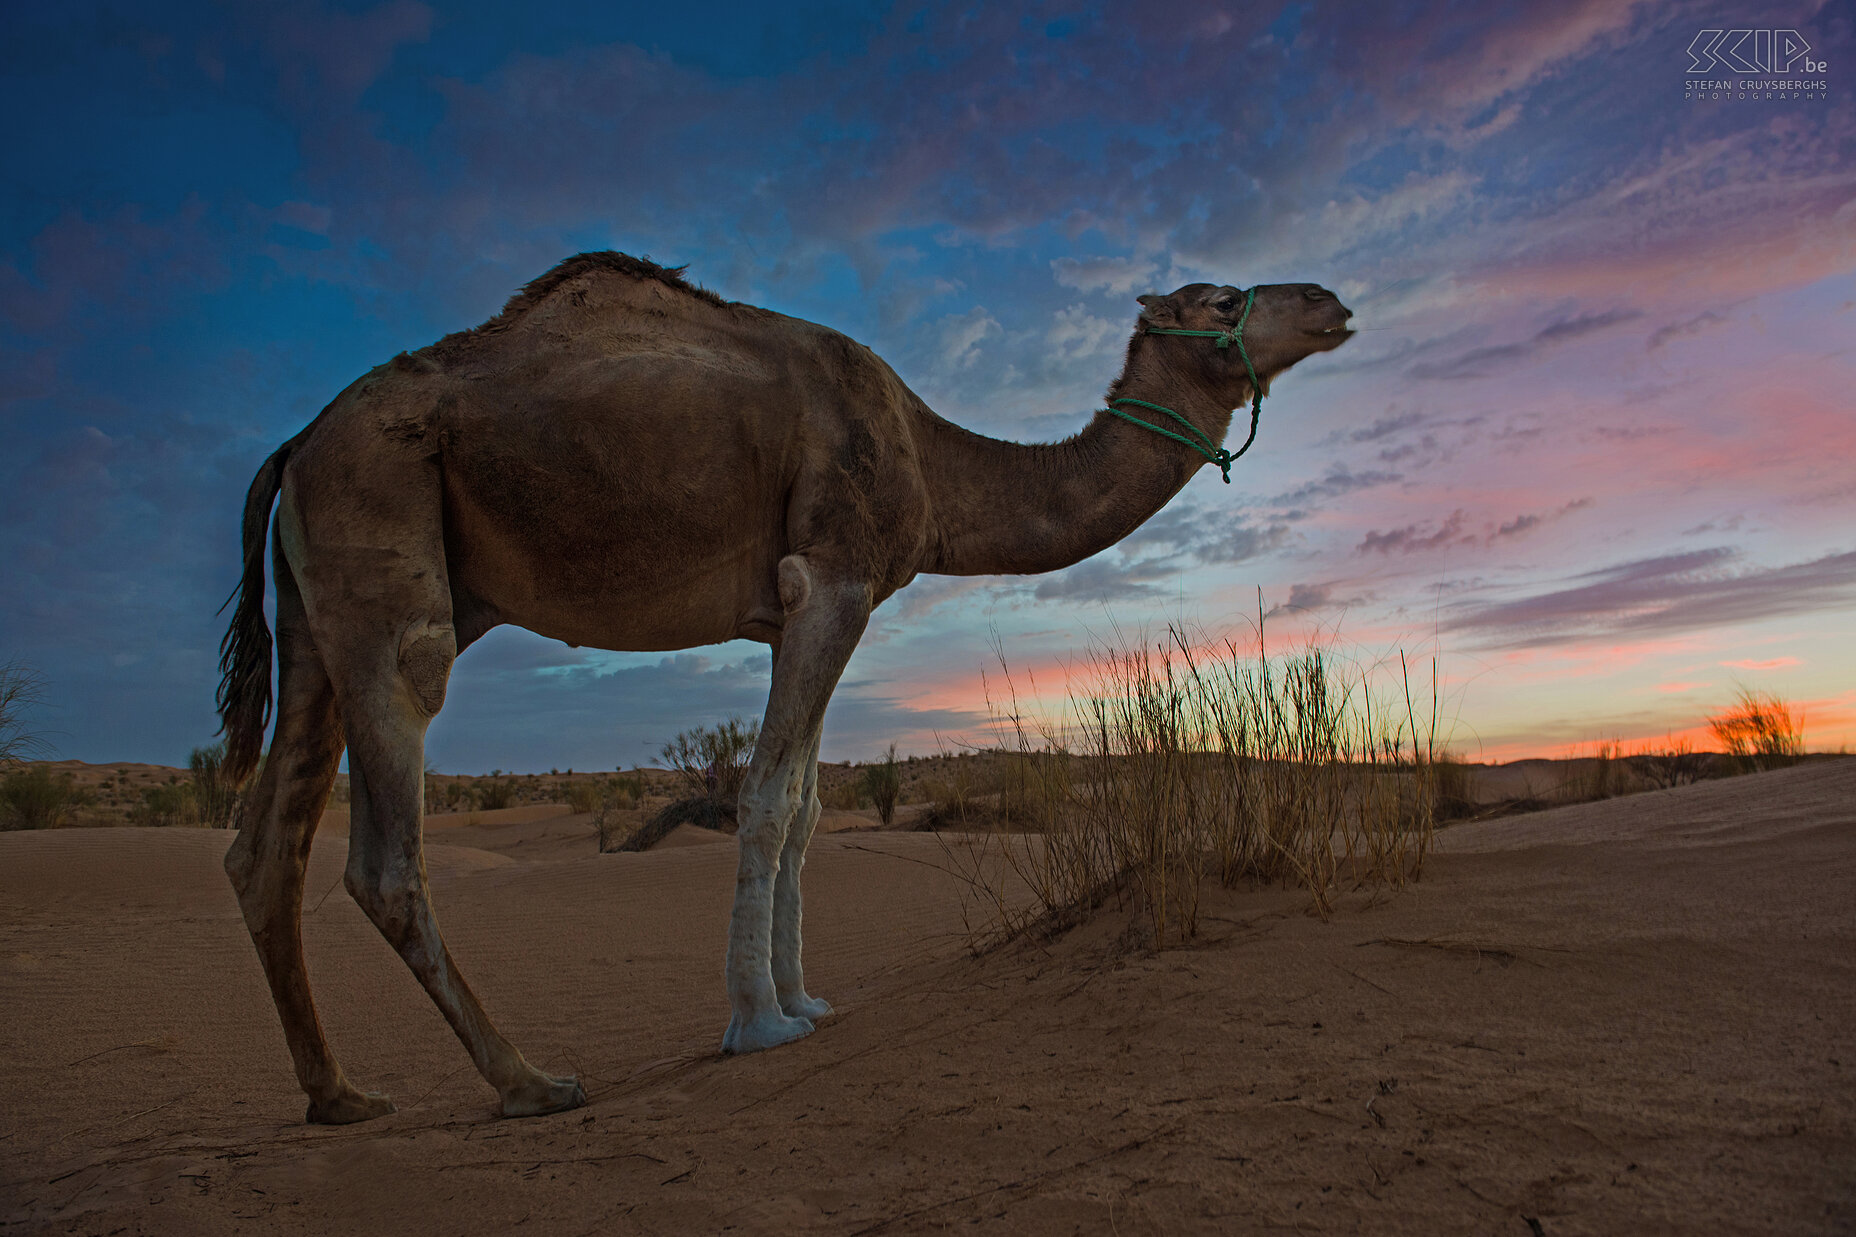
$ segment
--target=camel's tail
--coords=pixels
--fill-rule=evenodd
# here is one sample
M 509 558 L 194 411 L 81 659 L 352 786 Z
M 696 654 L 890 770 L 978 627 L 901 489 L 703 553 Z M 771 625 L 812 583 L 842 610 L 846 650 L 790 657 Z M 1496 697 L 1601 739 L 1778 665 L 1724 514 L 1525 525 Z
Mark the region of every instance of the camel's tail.
M 247 494 L 242 522 L 243 566 L 242 580 L 226 604 L 235 604 L 232 619 L 221 645 L 221 679 L 216 698 L 227 745 L 222 771 L 234 787 L 243 784 L 257 766 L 272 707 L 272 636 L 264 614 L 264 561 L 272 505 L 280 490 L 284 463 L 296 442 L 295 438 L 274 452 L 259 469 Z

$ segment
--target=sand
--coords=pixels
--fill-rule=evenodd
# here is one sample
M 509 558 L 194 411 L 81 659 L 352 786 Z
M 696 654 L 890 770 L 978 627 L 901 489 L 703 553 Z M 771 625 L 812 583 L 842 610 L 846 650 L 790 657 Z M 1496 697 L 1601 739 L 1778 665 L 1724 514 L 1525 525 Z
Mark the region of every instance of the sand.
M 731 840 L 690 829 L 651 853 L 596 856 L 585 817 L 433 826 L 427 848 L 436 904 L 459 963 L 504 1029 L 543 1068 L 582 1073 L 592 1102 L 570 1114 L 508 1122 L 423 993 L 338 886 L 346 842 L 337 828 L 319 837 L 310 879 L 307 945 L 325 1026 L 351 1077 L 396 1096 L 399 1113 L 358 1127 L 309 1127 L 257 961 L 218 865 L 228 835 L 198 830 L 90 829 L 0 835 L 0 1229 L 8 1233 L 902 1233 L 941 1230 L 1024 1233 L 1848 1233 L 1856 1228 L 1856 760 L 1835 762 L 1449 829 L 1421 884 L 1387 897 L 1352 896 L 1324 923 L 1285 889 L 1208 891 L 1201 940 L 1160 954 L 1127 947 L 1113 914 L 1058 941 L 969 956 L 961 892 L 935 836 L 843 831 L 816 839 L 808 866 L 808 977 L 840 1011 L 807 1040 L 746 1059 L 715 1055 L 727 1013 L 720 972 L 735 853 Z

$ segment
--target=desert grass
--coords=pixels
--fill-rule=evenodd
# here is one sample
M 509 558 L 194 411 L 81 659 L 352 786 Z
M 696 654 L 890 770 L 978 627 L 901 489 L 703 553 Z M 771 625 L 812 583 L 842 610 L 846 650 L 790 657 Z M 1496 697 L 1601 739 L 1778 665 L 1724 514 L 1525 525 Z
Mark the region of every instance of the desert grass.
M 999 786 L 989 788 L 993 810 L 1017 828 L 966 834 L 949 848 L 981 903 L 975 944 L 1074 925 L 1111 902 L 1132 909 L 1155 947 L 1194 936 L 1204 881 L 1288 882 L 1308 890 L 1314 911 L 1326 915 L 1339 891 L 1371 885 L 1397 888 L 1420 876 L 1438 817 L 1439 796 L 1464 775 L 1437 743 L 1438 695 L 1434 663 L 1428 700 L 1414 699 L 1403 657 L 1389 680 L 1384 665 L 1365 669 L 1320 647 L 1274 658 L 1227 641 L 1206 648 L 1170 626 L 1165 641 L 1099 648 L 1069 696 L 1070 716 L 1062 727 L 1029 723 L 1006 668 L 1005 703 L 994 711 L 1011 743 Z M 943 824 L 958 828 L 974 788 L 956 787 L 934 807 Z
M 1754 772 L 1786 767 L 1796 763 L 1805 753 L 1802 712 L 1795 710 L 1779 696 L 1742 687 L 1731 706 L 1708 719 L 1709 728 L 1738 772 Z
M 1589 756 L 1575 759 L 1570 766 L 1570 774 L 1554 792 L 1555 798 L 1563 805 L 1593 802 L 1629 794 L 1641 789 L 1635 765 L 1626 758 L 1622 743 L 1612 740 L 1601 740 L 1594 743 Z

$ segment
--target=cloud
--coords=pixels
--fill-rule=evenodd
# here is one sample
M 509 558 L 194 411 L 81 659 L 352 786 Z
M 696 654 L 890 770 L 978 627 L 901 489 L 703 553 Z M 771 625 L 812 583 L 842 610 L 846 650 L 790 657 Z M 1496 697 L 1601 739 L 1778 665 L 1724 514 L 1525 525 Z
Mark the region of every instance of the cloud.
M 1168 590 L 1155 586 L 1155 581 L 1176 579 L 1180 574 L 1180 565 L 1170 557 L 1134 558 L 1111 552 L 1099 555 L 1066 569 L 1039 578 L 1032 595 L 1039 601 L 1109 601 L 1148 598 L 1167 595 Z
M 1159 290 L 1152 284 L 1158 272 L 1154 264 L 1140 259 L 1109 257 L 1081 259 L 1060 256 L 1050 263 L 1057 284 L 1085 292 L 1098 291 L 1118 295 L 1132 295 L 1138 290 L 1148 291 Z
M 1712 310 L 1707 310 L 1698 315 L 1661 327 L 1650 336 L 1646 345 L 1646 350 L 1655 351 L 1675 339 L 1698 333 L 1728 320 L 1726 316 Z
M 1288 507 L 1303 507 L 1360 490 L 1389 484 L 1402 480 L 1402 474 L 1383 470 L 1366 470 L 1356 473 L 1345 465 L 1332 465 L 1320 480 L 1308 482 L 1298 487 L 1275 496 L 1271 501 L 1276 504 Z
M 1369 531 L 1354 552 L 1361 554 L 1376 552 L 1383 555 L 1395 552 L 1406 554 L 1437 549 L 1452 544 L 1473 544 L 1476 538 L 1463 536 L 1464 512 L 1460 509 L 1453 512 L 1441 525 L 1413 524 L 1387 532 Z
M 1802 659 L 1787 656 L 1772 659 L 1758 660 L 1747 659 L 1731 661 L 1723 661 L 1718 663 L 1724 667 L 1752 671 L 1761 671 L 1786 668 L 1803 664 Z
M 1726 546 L 1636 560 L 1572 577 L 1568 585 L 1508 601 L 1458 603 L 1443 629 L 1480 635 L 1490 647 L 1542 646 L 1628 634 L 1684 632 L 1848 606 L 1856 596 L 1856 552 L 1832 554 L 1797 564 L 1768 568 L 1736 568 L 1739 552 Z
M 1000 324 L 981 307 L 976 307 L 962 314 L 947 316 L 940 321 L 937 328 L 940 342 L 940 364 L 948 370 L 963 370 L 971 368 L 981 357 L 980 344 L 1003 333 Z
M 333 10 L 316 3 L 295 3 L 279 10 L 271 25 L 267 41 L 278 66 L 278 81 L 287 94 L 326 108 L 352 106 L 387 69 L 401 45 L 425 41 L 431 34 L 434 10 L 416 0 L 391 0 L 387 3 L 357 13 Z
M 1272 607 L 1267 611 L 1265 618 L 1294 613 L 1312 613 L 1325 610 L 1343 609 L 1361 604 L 1368 599 L 1362 596 L 1343 597 L 1336 595 L 1339 582 L 1298 582 L 1292 584 L 1287 601 Z
M 1521 536 L 1543 525 L 1576 511 L 1587 509 L 1595 505 L 1595 499 L 1588 496 L 1568 502 L 1557 509 L 1543 514 L 1524 513 L 1502 523 L 1486 536 L 1485 543 L 1490 544 L 1505 538 Z
M 1217 510 L 1209 510 L 1187 502 L 1178 501 L 1158 513 L 1119 545 L 1126 551 L 1148 546 L 1166 547 L 1205 565 L 1230 565 L 1261 558 L 1285 546 L 1293 535 L 1289 524 L 1279 521 L 1261 524 Z
M 1473 349 L 1448 360 L 1436 363 L 1419 362 L 1407 370 L 1415 378 L 1452 380 L 1487 377 L 1496 372 L 1520 363 L 1549 347 L 1611 328 L 1642 316 L 1642 310 L 1621 309 L 1594 313 L 1583 313 L 1571 318 L 1557 320 L 1540 329 L 1526 341 Z

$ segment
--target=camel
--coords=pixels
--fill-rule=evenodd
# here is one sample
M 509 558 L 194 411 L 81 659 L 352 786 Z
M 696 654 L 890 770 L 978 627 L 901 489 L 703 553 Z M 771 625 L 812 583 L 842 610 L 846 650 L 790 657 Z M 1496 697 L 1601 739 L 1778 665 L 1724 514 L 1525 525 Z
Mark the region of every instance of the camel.
M 429 895 L 422 852 L 423 736 L 443 703 L 453 660 L 494 626 L 511 623 L 572 645 L 614 650 L 676 650 L 742 638 L 770 644 L 774 669 L 764 721 L 738 803 L 738 873 L 724 968 L 731 1011 L 721 1050 L 746 1054 L 806 1036 L 832 1007 L 806 991 L 801 964 L 801 868 L 818 815 L 817 758 L 826 705 L 875 607 L 920 574 L 1035 574 L 1068 566 L 1122 540 L 1178 493 L 1207 458 L 1219 459 L 1234 407 L 1260 401 L 1274 375 L 1349 338 L 1350 311 L 1319 285 L 1188 286 L 1145 296 L 1109 406 L 1067 441 L 1030 445 L 988 439 L 940 418 L 872 351 L 827 327 L 727 300 L 648 260 L 606 252 L 575 255 L 524 287 L 493 320 L 376 367 L 347 388 L 259 468 L 243 508 L 243 572 L 223 650 L 219 702 L 234 783 L 250 778 L 271 719 L 272 636 L 263 611 L 265 535 L 272 541 L 277 686 L 272 744 L 224 862 L 278 1009 L 311 1122 L 348 1123 L 393 1112 L 389 1098 L 354 1087 L 328 1048 L 312 999 L 299 933 L 306 860 L 345 747 L 353 792 L 345 887 L 441 1009 L 509 1117 L 559 1112 L 586 1101 L 579 1080 L 538 1071 L 497 1031 L 447 951 Z

